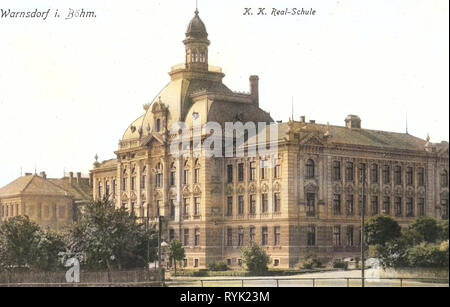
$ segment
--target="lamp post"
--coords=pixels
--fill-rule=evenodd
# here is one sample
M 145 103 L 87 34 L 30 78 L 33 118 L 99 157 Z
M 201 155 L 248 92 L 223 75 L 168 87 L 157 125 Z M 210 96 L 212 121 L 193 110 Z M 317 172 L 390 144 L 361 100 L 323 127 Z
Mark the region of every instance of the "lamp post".
M 362 173 L 362 193 L 361 223 L 361 269 L 362 287 L 365 287 L 365 243 L 364 245 L 365 239 L 365 194 L 366 172 L 366 166 L 364 163 L 361 165 Z

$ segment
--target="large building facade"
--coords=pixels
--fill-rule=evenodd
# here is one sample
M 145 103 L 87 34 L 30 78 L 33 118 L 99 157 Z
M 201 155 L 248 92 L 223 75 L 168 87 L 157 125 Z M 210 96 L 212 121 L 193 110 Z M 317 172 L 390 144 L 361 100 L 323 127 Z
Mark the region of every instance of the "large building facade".
M 214 261 L 226 261 L 230 267 L 242 266 L 241 248 L 253 241 L 264 247 L 271 258 L 271 266 L 285 268 L 295 266 L 303 256 L 313 254 L 329 259 L 358 255 L 360 241 L 360 216 L 363 202 L 367 215 L 385 214 L 394 217 L 404 226 L 419 216 L 431 216 L 441 219 L 448 219 L 448 142 L 436 144 L 406 134 L 363 129 L 361 119 L 355 115 L 348 115 L 343 126 L 322 125 L 304 118 L 286 123 L 274 122 L 268 113 L 259 108 L 258 76 L 250 76 L 250 93 L 246 94 L 233 92 L 221 82 L 224 76 L 221 69 L 208 65 L 208 48 L 210 43 L 205 26 L 196 12 L 188 27 L 184 42 L 186 53 L 185 63 L 173 67 L 170 73 L 171 82 L 161 91 L 151 103 L 144 106 L 145 113 L 131 124 L 120 141 L 116 159 L 95 163 L 92 171 L 94 199 L 108 197 L 119 206 L 124 206 L 144 222 L 155 223 L 164 217 L 162 227 L 165 240 L 179 239 L 186 248 L 185 267 L 201 268 Z M 249 155 L 252 136 L 245 138 L 245 155 L 229 157 L 212 156 L 190 148 L 181 156 L 172 154 L 171 143 L 180 135 L 171 128 L 178 122 L 184 122 L 190 128 L 190 141 L 195 143 L 195 124 L 218 123 L 223 129 L 226 123 L 265 123 L 277 129 L 278 137 L 269 143 L 277 143 L 276 151 L 269 150 L 270 154 Z M 363 172 L 366 178 L 364 189 L 361 180 Z M 201 141 L 209 135 L 205 131 L 201 134 Z M 258 140 L 263 131 L 258 129 Z
M 44 228 L 61 229 L 70 225 L 78 217 L 81 207 L 92 199 L 92 189 L 90 179 L 84 177 L 79 172 L 74 176 L 73 171 L 62 178 L 47 178 L 45 171 L 38 174 L 27 173 L 0 189 L 0 222 L 16 216 L 27 216 L 33 221 Z

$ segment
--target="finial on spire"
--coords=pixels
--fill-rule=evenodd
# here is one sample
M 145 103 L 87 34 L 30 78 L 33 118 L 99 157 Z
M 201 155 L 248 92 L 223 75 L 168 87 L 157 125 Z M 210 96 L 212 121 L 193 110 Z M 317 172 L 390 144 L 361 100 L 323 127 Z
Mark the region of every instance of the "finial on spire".
M 196 7 L 195 14 L 198 15 L 199 14 L 198 7 L 198 0 L 196 0 Z

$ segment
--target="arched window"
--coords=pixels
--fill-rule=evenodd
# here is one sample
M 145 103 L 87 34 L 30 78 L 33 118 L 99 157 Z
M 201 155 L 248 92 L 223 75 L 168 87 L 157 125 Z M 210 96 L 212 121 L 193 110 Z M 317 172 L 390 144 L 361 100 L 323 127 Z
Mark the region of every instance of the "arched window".
M 315 163 L 312 159 L 308 159 L 306 163 L 306 177 L 310 179 L 315 177 Z
M 156 131 L 159 132 L 160 132 L 161 128 L 161 119 L 157 119 L 156 122 Z
M 441 187 L 448 187 L 448 174 L 447 170 L 444 170 L 441 174 Z

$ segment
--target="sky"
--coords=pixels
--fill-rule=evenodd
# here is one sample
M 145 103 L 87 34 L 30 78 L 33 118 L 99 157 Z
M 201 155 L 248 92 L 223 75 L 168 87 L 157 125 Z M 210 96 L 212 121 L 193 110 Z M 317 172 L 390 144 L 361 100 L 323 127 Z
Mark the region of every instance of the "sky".
M 234 91 L 249 92 L 249 75 L 257 74 L 260 78 L 260 106 L 276 120 L 288 121 L 294 101 L 294 117 L 297 121 L 303 115 L 320 123 L 343 126 L 346 115 L 355 113 L 361 117 L 363 128 L 405 133 L 407 117 L 410 134 L 423 138 L 429 133 L 432 142 L 449 141 L 449 2 L 445 0 L 295 0 L 272 1 L 264 0 L 199 0 L 198 8 L 209 33 L 209 64 L 222 67 L 225 74 L 224 83 Z M 16 11 L 51 10 L 51 15 L 45 20 L 34 18 L 0 18 L 0 186 L 4 186 L 25 172 L 44 171 L 51 177 L 61 178 L 64 171 L 89 173 L 97 153 L 100 161 L 115 158 L 114 152 L 127 127 L 144 112 L 142 105 L 151 101 L 170 80 L 168 74 L 172 66 L 184 62 L 184 32 L 195 11 L 195 0 L 141 0 L 123 1 L 75 0 L 25 1 L 1 0 L 0 9 Z M 256 16 L 258 7 L 264 7 L 269 14 L 273 8 L 313 8 L 317 14 L 312 16 Z M 69 9 L 82 9 L 95 12 L 96 18 L 64 18 Z M 245 8 L 253 8 L 254 16 L 243 16 Z M 61 18 L 52 17 L 57 8 Z

